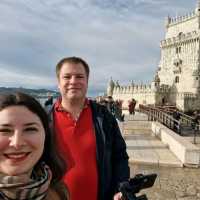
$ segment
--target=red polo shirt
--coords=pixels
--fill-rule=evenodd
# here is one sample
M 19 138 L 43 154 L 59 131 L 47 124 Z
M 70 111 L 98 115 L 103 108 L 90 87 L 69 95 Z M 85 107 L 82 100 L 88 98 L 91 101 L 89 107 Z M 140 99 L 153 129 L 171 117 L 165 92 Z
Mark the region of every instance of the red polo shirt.
M 61 105 L 61 101 L 57 101 L 55 105 L 54 112 L 54 124 L 56 133 L 56 137 L 58 145 L 60 151 L 67 163 L 68 169 L 64 177 L 64 181 L 69 189 L 70 195 L 70 200 L 87 200 L 85 199 L 97 200 L 98 177 L 96 157 L 96 145 L 94 129 L 93 125 L 91 108 L 87 99 L 85 105 L 77 120 L 73 119 L 70 113 L 64 111 Z

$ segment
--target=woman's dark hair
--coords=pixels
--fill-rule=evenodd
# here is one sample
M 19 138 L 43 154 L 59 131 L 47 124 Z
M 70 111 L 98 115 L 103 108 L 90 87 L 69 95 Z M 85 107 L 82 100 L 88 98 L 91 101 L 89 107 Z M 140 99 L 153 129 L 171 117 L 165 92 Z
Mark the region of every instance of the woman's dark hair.
M 66 164 L 58 152 L 57 147 L 55 140 L 55 135 L 53 134 L 53 130 L 50 130 L 49 124 L 48 117 L 46 112 L 38 101 L 34 98 L 33 97 L 23 93 L 19 92 L 14 92 L 16 93 L 10 93 L 0 94 L 0 111 L 10 106 L 24 106 L 39 117 L 41 121 L 45 131 L 45 137 L 44 150 L 42 155 L 40 159 L 34 168 L 37 169 L 37 168 L 41 162 L 45 162 L 50 168 L 52 172 L 52 185 L 57 185 L 57 184 L 61 179 L 65 173 L 66 171 Z

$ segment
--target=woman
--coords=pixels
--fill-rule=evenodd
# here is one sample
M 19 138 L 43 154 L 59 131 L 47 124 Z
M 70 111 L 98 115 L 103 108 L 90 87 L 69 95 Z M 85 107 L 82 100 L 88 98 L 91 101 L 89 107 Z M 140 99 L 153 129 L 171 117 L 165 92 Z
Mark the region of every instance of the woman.
M 11 94 L 6 94 L 0 95 L 0 199 L 25 200 L 25 199 L 38 200 L 44 199 L 47 200 L 63 200 L 68 199 L 68 194 L 66 189 L 61 180 L 66 168 L 65 164 L 56 151 L 53 135 L 50 131 L 46 113 L 40 104 L 33 98 L 28 95 L 21 93 L 15 93 Z

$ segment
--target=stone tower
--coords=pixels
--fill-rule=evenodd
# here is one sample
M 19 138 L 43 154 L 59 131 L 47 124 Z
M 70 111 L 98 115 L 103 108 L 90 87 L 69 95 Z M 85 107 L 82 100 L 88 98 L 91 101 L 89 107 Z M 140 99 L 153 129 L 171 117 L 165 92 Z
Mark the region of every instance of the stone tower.
M 168 17 L 165 22 L 166 32 L 165 39 L 160 42 L 161 53 L 161 57 L 158 70 L 158 75 L 160 79 L 160 84 L 167 85 L 171 86 L 171 91 L 169 101 L 174 104 L 181 108 L 191 105 L 184 105 L 193 102 L 199 97 L 200 77 L 200 0 L 198 0 L 196 8 L 193 12 L 183 16 L 179 16 L 174 18 Z
M 114 83 L 112 79 L 110 81 L 107 90 L 107 94 L 113 97 L 114 100 L 119 99 L 123 101 L 123 107 L 127 107 L 127 102 L 133 98 L 137 101 L 137 107 L 139 104 L 162 105 L 173 105 L 183 111 L 190 111 L 200 109 L 200 0 L 197 0 L 197 5 L 193 12 L 182 16 L 178 16 L 174 18 L 168 16 L 165 21 L 165 29 L 166 31 L 164 40 L 160 41 L 161 56 L 158 69 L 152 82 L 148 85 L 140 84 L 141 85 L 131 83 L 130 85 L 126 86 L 119 85 L 118 83 Z

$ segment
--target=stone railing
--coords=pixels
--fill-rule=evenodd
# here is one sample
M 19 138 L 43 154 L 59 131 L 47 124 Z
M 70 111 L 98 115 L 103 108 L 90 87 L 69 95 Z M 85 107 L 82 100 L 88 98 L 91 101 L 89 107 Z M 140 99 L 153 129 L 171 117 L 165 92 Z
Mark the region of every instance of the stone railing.
M 187 33 L 183 34 L 185 33 L 183 33 L 180 35 L 176 37 L 169 38 L 161 41 L 160 44 L 161 47 L 166 47 L 174 44 L 178 44 L 190 41 L 191 40 L 199 39 L 199 33 L 198 33 L 195 31 Z

